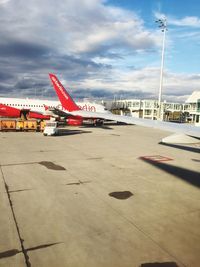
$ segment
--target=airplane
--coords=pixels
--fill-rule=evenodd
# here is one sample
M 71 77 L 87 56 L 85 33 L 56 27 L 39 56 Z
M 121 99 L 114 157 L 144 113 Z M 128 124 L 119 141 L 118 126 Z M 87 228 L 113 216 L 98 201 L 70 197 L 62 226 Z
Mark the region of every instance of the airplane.
M 72 98 L 58 79 L 55 74 L 49 73 L 49 76 L 52 82 L 54 88 L 62 106 L 62 110 L 61 111 L 63 115 L 68 116 L 72 119 L 82 121 L 84 118 L 89 119 L 95 119 L 115 121 L 130 124 L 140 125 L 141 126 L 164 130 L 174 133 L 174 134 L 162 139 L 162 143 L 198 143 L 200 138 L 200 129 L 196 126 L 191 125 L 187 124 L 177 124 L 169 122 L 162 121 L 156 120 L 151 120 L 139 118 L 136 118 L 128 116 L 124 116 L 112 114 L 112 113 L 107 111 L 103 112 L 92 112 L 84 110 L 81 110 L 79 106 L 74 102 Z M 59 113 L 59 110 L 56 111 Z
M 5 117 L 31 119 L 49 120 L 51 117 L 55 117 L 56 115 L 54 111 L 54 113 L 50 110 L 62 109 L 62 107 L 59 101 L 41 100 L 32 99 L 26 98 L 9 98 L 1 97 L 0 100 L 0 117 Z M 82 102 L 77 102 L 77 104 L 80 108 L 81 109 L 92 112 L 105 112 L 105 107 L 102 105 L 96 103 L 88 102 L 90 101 L 86 101 Z M 68 121 L 67 121 L 69 125 L 77 125 L 78 122 L 76 120 L 68 118 Z

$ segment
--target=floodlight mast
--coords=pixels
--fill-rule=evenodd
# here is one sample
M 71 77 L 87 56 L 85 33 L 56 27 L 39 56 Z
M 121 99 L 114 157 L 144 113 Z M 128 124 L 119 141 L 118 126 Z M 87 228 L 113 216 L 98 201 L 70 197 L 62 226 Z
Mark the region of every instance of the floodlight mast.
M 161 110 L 162 93 L 163 85 L 163 77 L 164 61 L 165 44 L 165 43 L 167 27 L 167 22 L 166 18 L 162 18 L 164 19 L 159 19 L 154 22 L 158 23 L 159 27 L 162 30 L 163 34 L 162 51 L 161 60 L 160 77 L 159 91 L 158 102 L 158 110 L 157 119 L 162 120 L 163 118 Z

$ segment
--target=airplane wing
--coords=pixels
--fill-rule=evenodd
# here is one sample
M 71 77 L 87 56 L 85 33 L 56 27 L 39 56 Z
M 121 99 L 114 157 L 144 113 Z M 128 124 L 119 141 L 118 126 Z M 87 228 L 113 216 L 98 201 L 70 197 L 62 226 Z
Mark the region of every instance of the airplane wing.
M 49 108 L 48 111 L 53 112 L 51 113 L 60 117 L 64 117 L 75 116 L 70 113 L 71 112 L 64 111 L 58 108 Z
M 187 124 L 180 124 L 162 121 L 157 120 L 153 120 L 138 118 L 133 118 L 135 117 L 117 115 L 110 113 L 103 113 L 91 112 L 80 110 L 71 112 L 70 111 L 71 115 L 77 116 L 81 116 L 89 118 L 98 118 L 108 120 L 112 120 L 125 123 L 130 124 L 140 125 L 141 126 L 154 128 L 168 131 L 170 132 L 186 134 L 195 137 L 200 138 L 200 129 L 199 127 Z

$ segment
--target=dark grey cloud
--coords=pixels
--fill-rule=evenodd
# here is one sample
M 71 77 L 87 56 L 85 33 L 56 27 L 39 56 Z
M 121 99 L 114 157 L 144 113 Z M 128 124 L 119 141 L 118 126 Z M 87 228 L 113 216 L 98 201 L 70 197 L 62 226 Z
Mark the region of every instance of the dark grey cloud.
M 11 40 L 6 42 L 0 43 L 0 56 L 3 57 L 11 58 L 15 57 L 20 58 L 26 58 L 30 59 L 35 58 L 42 57 L 46 55 L 48 55 L 49 51 L 48 47 L 45 46 L 37 43 L 33 43 L 25 42 L 15 40 Z
M 151 93 L 145 92 L 138 90 L 113 90 L 113 91 L 102 89 L 95 90 L 93 89 L 80 89 L 78 90 L 69 90 L 70 93 L 74 98 L 79 99 L 89 98 L 94 99 L 102 99 L 106 100 L 121 99 L 128 99 L 135 98 L 133 99 L 141 98 L 146 99 L 144 98 L 152 99 L 156 96 Z
M 42 81 L 41 81 L 31 78 L 27 79 L 21 79 L 18 81 L 17 82 L 14 86 L 14 88 L 19 89 L 23 89 L 38 88 L 43 88 L 47 86 L 48 86 L 48 82 Z
M 81 57 L 77 57 L 73 55 L 62 54 L 55 50 L 47 46 L 38 44 L 32 44 L 25 42 L 12 41 L 12 43 L 5 44 L 0 44 L 0 56 L 2 60 L 0 62 L 0 95 L 14 94 L 15 96 L 19 91 L 22 95 L 26 92 L 27 96 L 31 96 L 31 88 L 34 96 L 34 91 L 39 88 L 42 90 L 47 90 L 50 92 L 51 88 L 48 77 L 48 73 L 52 72 L 64 78 L 68 81 L 80 81 L 86 78 L 86 77 L 97 76 L 101 70 L 110 69 L 111 65 L 99 64 L 94 62 L 89 58 Z
M 3 68 L 0 72 L 0 81 L 4 81 L 4 82 L 12 78 L 13 76 L 13 75 L 4 71 L 3 72 Z

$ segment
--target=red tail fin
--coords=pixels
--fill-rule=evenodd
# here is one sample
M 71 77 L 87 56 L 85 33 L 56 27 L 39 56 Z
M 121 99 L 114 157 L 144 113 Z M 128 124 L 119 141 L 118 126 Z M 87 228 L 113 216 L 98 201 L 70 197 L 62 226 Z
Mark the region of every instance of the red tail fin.
M 56 76 L 53 74 L 49 74 L 51 80 L 53 84 L 55 90 L 62 105 L 66 110 L 71 111 L 80 110 L 80 109 L 76 104 L 68 93 L 63 86 Z

